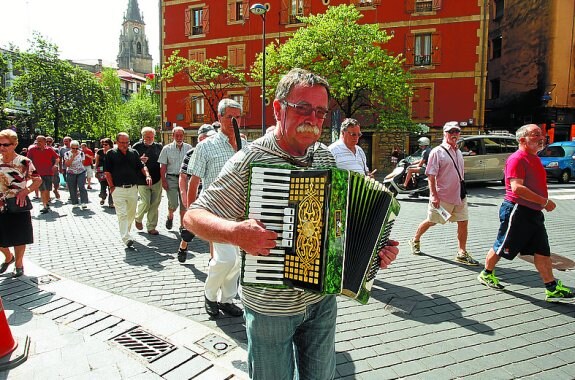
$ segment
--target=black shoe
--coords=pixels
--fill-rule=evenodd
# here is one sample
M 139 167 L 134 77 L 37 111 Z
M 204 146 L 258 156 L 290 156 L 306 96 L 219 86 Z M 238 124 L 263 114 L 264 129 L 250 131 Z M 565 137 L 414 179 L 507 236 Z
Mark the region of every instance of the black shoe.
M 173 226 L 173 219 L 169 219 L 169 217 L 166 221 L 165 225 L 166 229 L 171 230 Z
M 243 315 L 243 310 L 239 307 L 231 302 L 229 303 L 219 303 L 217 304 L 220 310 L 227 314 L 235 317 L 239 317 Z
M 22 276 L 24 273 L 24 268 L 22 267 L 19 268 L 17 267 L 16 266 L 12 276 L 15 278 L 18 277 Z
M 127 240 L 126 245 L 128 248 L 132 248 L 134 243 L 134 241 L 130 239 L 131 240 Z
M 41 214 L 45 214 L 49 212 L 51 210 L 47 207 L 45 207 L 41 209 L 40 212 Z
M 187 250 L 185 249 L 179 248 L 178 253 L 178 261 L 181 263 L 185 263 L 187 256 Z
M 218 302 L 213 301 L 209 301 L 206 297 L 205 299 L 205 310 L 207 314 L 213 317 L 217 316 L 219 313 Z
M 417 193 L 412 193 L 408 195 L 408 197 L 413 199 L 418 198 L 419 198 L 419 194 Z
M 5 272 L 10 264 L 14 263 L 15 259 L 14 255 L 11 260 L 7 262 L 2 263 L 0 266 L 0 274 Z

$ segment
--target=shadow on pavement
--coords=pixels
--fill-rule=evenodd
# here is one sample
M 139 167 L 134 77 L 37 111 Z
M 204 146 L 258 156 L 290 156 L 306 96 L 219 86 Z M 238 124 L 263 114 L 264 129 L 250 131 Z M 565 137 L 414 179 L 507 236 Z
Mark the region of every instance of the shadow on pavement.
M 487 325 L 463 316 L 461 307 L 447 297 L 436 294 L 426 295 L 412 289 L 384 282 L 376 279 L 374 283 L 379 287 L 384 289 L 372 289 L 371 297 L 386 305 L 384 309 L 398 317 L 427 324 L 439 324 L 445 322 L 453 322 L 466 329 L 486 335 L 494 335 L 494 329 Z
M 172 260 L 173 256 L 160 253 L 151 249 L 137 242 L 134 242 L 133 248 L 125 248 L 126 255 L 124 260 L 127 264 L 135 266 L 146 266 L 150 269 L 156 271 L 161 271 L 166 267 L 162 263 L 168 260 Z
M 545 301 L 543 298 L 534 298 L 529 295 L 518 292 L 513 291 L 506 288 L 504 291 L 506 293 L 523 300 L 531 303 L 541 308 L 553 311 L 557 313 L 575 318 L 575 304 L 564 303 L 554 302 L 553 303 Z

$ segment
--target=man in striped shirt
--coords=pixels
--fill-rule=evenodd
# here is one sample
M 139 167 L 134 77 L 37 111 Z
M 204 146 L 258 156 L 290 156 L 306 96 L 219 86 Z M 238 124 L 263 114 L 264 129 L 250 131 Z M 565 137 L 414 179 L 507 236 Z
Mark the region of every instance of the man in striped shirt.
M 302 69 L 293 69 L 280 80 L 273 105 L 274 114 L 277 121 L 276 128 L 240 151 L 227 162 L 218 177 L 190 208 L 184 218 L 185 226 L 203 239 L 236 245 L 250 255 L 268 255 L 276 245 L 277 233 L 266 229 L 261 220 L 245 219 L 246 199 L 250 163 L 255 162 L 274 164 L 289 163 L 315 167 L 335 167 L 334 157 L 324 145 L 316 143 L 321 134 L 323 122 L 328 113 L 329 86 L 323 78 Z M 293 289 L 278 289 L 262 287 L 243 287 L 242 294 L 248 341 L 248 371 L 252 379 L 294 378 L 294 371 L 298 372 L 300 378 L 332 379 L 335 374 L 335 331 L 337 308 L 335 296 L 300 291 Z M 398 253 L 397 242 L 391 242 L 379 254 L 383 268 L 390 264 Z

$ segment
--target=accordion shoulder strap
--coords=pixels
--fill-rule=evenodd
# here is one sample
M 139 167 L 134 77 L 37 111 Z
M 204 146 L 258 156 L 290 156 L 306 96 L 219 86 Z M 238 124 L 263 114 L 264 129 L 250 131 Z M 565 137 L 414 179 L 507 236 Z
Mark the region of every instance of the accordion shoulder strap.
M 313 162 L 313 154 L 317 148 L 317 144 L 314 146 L 312 154 L 310 157 L 309 162 L 298 160 L 290 156 L 274 150 L 270 149 L 259 144 L 252 143 L 250 147 L 257 149 L 274 156 L 281 158 L 286 161 L 295 166 L 302 167 L 311 167 Z

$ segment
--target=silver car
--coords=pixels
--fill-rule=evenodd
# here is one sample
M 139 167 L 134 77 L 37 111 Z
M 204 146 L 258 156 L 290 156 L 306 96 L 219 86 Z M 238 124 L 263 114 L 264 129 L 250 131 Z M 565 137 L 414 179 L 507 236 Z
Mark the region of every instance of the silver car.
M 458 147 L 462 152 L 464 159 L 465 181 L 469 182 L 504 181 L 504 168 L 506 160 L 510 155 L 518 149 L 518 143 L 514 135 L 484 135 L 462 136 L 458 143 Z

